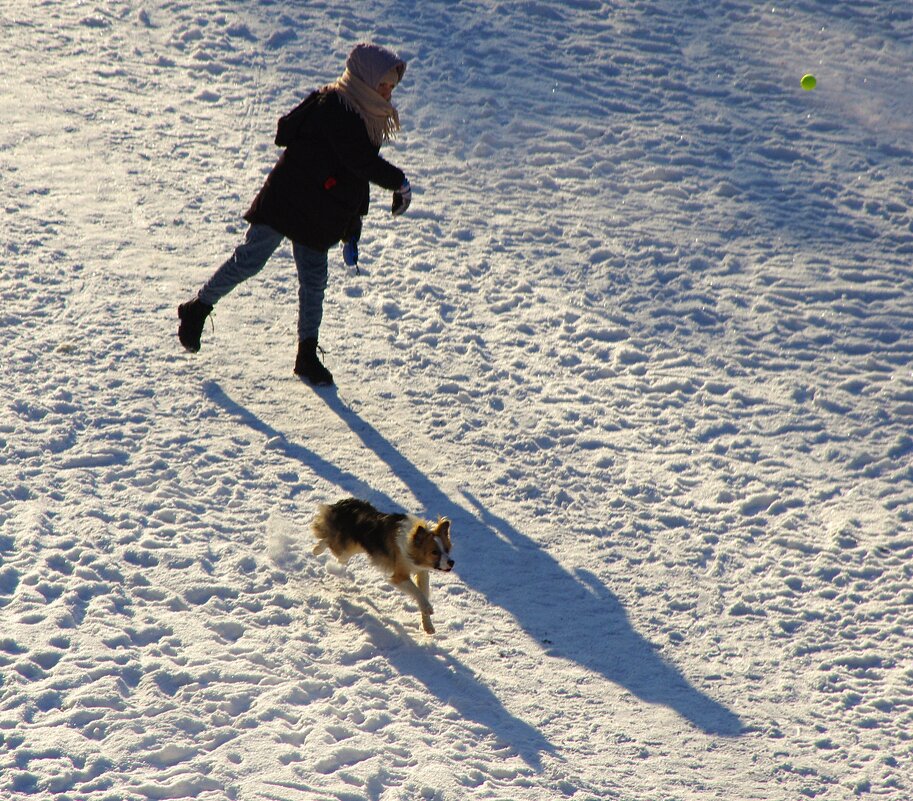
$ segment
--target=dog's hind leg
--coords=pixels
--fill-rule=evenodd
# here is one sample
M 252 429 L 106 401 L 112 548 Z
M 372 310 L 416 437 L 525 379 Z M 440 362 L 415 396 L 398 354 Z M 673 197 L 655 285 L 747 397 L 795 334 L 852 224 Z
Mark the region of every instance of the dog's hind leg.
M 314 555 L 318 555 L 324 552 L 328 547 L 328 546 L 325 540 L 320 540 L 314 547 L 312 552 Z

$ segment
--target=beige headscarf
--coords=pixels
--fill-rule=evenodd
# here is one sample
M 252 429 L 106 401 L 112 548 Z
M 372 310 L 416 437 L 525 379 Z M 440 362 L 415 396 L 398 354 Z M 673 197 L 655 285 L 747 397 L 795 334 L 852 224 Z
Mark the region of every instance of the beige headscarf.
M 353 48 L 347 59 L 345 73 L 335 82 L 324 89 L 337 91 L 346 106 L 359 115 L 365 124 L 370 140 L 378 146 L 394 137 L 400 126 L 397 109 L 377 92 L 377 85 L 394 77 L 397 84 L 402 78 L 407 65 L 396 54 L 378 45 L 362 43 Z

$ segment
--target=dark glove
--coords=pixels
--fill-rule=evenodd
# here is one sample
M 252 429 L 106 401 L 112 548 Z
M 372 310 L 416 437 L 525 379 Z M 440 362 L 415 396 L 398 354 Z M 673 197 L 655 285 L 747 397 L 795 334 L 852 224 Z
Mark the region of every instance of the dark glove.
M 346 265 L 350 267 L 357 267 L 358 263 L 358 239 L 354 237 L 345 242 L 343 245 L 343 258 Z
M 393 216 L 399 216 L 407 210 L 411 202 L 411 187 L 407 178 L 403 183 L 400 188 L 394 191 L 391 211 Z

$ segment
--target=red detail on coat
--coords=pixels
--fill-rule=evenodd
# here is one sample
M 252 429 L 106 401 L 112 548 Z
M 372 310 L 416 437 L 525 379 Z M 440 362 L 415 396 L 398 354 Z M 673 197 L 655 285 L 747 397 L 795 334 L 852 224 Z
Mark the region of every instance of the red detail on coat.
M 326 179 L 323 186 L 325 190 L 329 190 L 333 188 L 337 183 L 336 177 L 331 176 Z

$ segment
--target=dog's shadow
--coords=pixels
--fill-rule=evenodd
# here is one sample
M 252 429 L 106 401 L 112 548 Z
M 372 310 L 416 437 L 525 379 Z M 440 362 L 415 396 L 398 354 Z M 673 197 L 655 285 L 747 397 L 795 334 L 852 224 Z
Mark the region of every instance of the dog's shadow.
M 707 734 L 738 736 L 744 727 L 736 714 L 695 687 L 631 626 L 620 600 L 593 575 L 584 570 L 572 575 L 528 536 L 488 510 L 468 491 L 461 492 L 474 513 L 454 501 L 368 422 L 347 406 L 334 390 L 319 392 L 328 409 L 338 416 L 372 453 L 385 463 L 431 513 L 449 517 L 454 525 L 458 572 L 462 580 L 485 595 L 488 600 L 509 612 L 528 635 L 544 643 L 549 654 L 571 661 L 606 678 L 646 702 L 666 706 Z M 229 398 L 215 382 L 207 382 L 208 397 L 253 428 L 271 438 L 279 437 L 285 452 L 346 492 L 396 510 L 402 507 L 359 478 L 338 468 L 307 448 L 287 442 L 285 437 Z M 521 577 L 516 580 L 505 580 L 505 576 Z M 467 557 L 477 553 L 477 561 Z M 472 542 L 471 548 L 459 544 Z M 435 682 L 426 682 L 433 690 Z
M 541 767 L 541 753 L 546 752 L 554 754 L 556 750 L 537 729 L 510 713 L 490 688 L 480 681 L 467 666 L 432 642 L 420 644 L 413 639 L 405 626 L 394 620 L 382 620 L 352 600 L 343 598 L 339 602 L 348 619 L 363 629 L 374 647 L 383 653 L 386 660 L 403 676 L 411 676 L 425 686 L 431 695 L 457 710 L 463 719 L 476 721 L 513 748 L 528 765 L 538 771 Z

